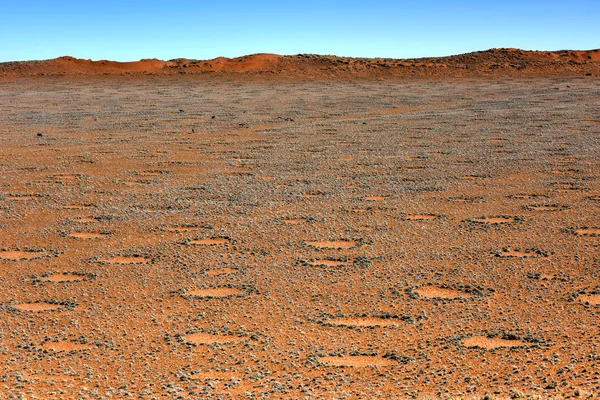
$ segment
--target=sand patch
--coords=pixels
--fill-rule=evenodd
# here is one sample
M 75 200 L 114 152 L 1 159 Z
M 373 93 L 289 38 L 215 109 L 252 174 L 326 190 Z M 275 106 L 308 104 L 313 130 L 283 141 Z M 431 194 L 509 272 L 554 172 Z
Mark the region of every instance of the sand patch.
M 341 240 L 337 241 L 317 241 L 305 242 L 310 246 L 312 246 L 321 249 L 349 249 L 358 245 L 358 241 L 350 240 L 349 241 L 345 240 Z
M 324 364 L 331 366 L 350 367 L 366 367 L 373 366 L 378 367 L 391 366 L 396 364 L 393 360 L 384 358 L 377 356 L 327 356 L 323 357 L 319 357 L 319 361 Z
M 105 262 L 111 264 L 144 264 L 148 262 L 149 260 L 148 258 L 141 256 L 116 256 L 111 258 L 103 260 Z
M 241 162 L 253 161 L 254 159 L 250 157 L 234 157 L 229 159 L 230 161 Z
M 323 323 L 330 325 L 346 327 L 385 327 L 398 326 L 401 322 L 396 318 L 368 317 L 338 317 L 325 320 Z
M 498 338 L 491 338 L 484 336 L 473 336 L 468 338 L 467 338 L 462 341 L 463 345 L 467 347 L 477 347 L 487 349 L 492 349 L 504 347 L 518 347 L 527 346 L 526 342 L 519 340 L 513 340 Z
M 576 298 L 581 302 L 586 303 L 588 303 L 591 305 L 596 305 L 594 306 L 600 305 L 600 294 L 592 294 L 588 295 L 580 295 Z
M 222 287 L 218 288 L 194 289 L 184 293 L 188 296 L 199 297 L 224 297 L 239 296 L 247 292 L 246 291 L 238 288 Z
M 439 218 L 439 216 L 438 215 L 430 214 L 410 214 L 405 216 L 405 220 L 413 220 L 417 221 L 424 220 L 433 220 Z
M 151 182 L 145 181 L 123 181 L 122 184 L 126 186 L 142 186 L 147 185 Z
M 319 260 L 309 261 L 308 264 L 312 266 L 319 266 L 336 267 L 349 264 L 349 262 L 344 261 L 332 260 L 323 259 Z
M 249 338 L 245 336 L 223 335 L 219 335 L 201 332 L 199 333 L 195 333 L 187 334 L 183 336 L 183 341 L 188 343 L 197 344 L 228 344 L 239 343 L 244 341 Z
M 54 274 L 40 278 L 41 281 L 50 282 L 71 282 L 82 281 L 86 279 L 87 275 L 82 275 L 70 273 L 58 273 Z
M 230 239 L 221 237 L 217 238 L 206 238 L 202 239 L 190 240 L 189 243 L 191 245 L 200 245 L 209 246 L 218 245 L 222 245 L 230 243 Z
M 600 120 L 581 120 L 580 122 L 585 124 L 589 124 L 600 125 Z
M 307 221 L 307 219 L 303 218 L 292 218 L 288 219 L 284 219 L 281 221 L 287 224 L 299 224 L 303 223 Z
M 454 289 L 447 288 L 443 288 L 432 286 L 425 286 L 412 290 L 420 296 L 426 298 L 456 299 L 459 298 L 471 298 L 474 296 L 471 294 Z
M 556 278 L 560 278 L 556 275 L 551 273 L 531 273 L 527 275 L 529 278 L 534 279 L 545 281 L 551 281 Z
M 92 349 L 94 346 L 77 342 L 67 341 L 61 341 L 57 342 L 46 342 L 40 347 L 45 350 L 49 350 L 57 352 L 63 352 L 78 351 Z
M 65 306 L 60 304 L 56 304 L 41 302 L 37 302 L 35 303 L 25 303 L 14 305 L 12 307 L 22 311 L 37 312 L 48 311 L 52 311 L 66 308 Z
M 58 175 L 54 175 L 50 176 L 50 178 L 61 179 L 69 180 L 73 180 L 81 178 L 81 175 L 77 174 L 56 174 Z
M 13 260 L 30 260 L 42 258 L 48 256 L 48 253 L 44 252 L 32 251 L 0 251 L 0 259 Z
M 596 228 L 595 227 L 591 228 L 580 228 L 576 229 L 576 234 L 580 236 L 600 236 L 600 228 Z
M 493 225 L 500 224 L 511 223 L 516 221 L 516 218 L 512 217 L 505 217 L 500 216 L 496 217 L 486 217 L 474 218 L 470 220 L 473 222 Z
M 237 273 L 239 271 L 238 269 L 230 268 L 221 268 L 219 269 L 210 269 L 205 271 L 206 274 L 210 276 L 226 275 L 231 274 Z
M 79 239 L 96 239 L 103 238 L 109 236 L 109 235 L 105 233 L 89 232 L 73 232 L 69 234 L 68 233 L 68 237 Z
M 370 201 L 382 201 L 388 198 L 388 196 L 367 196 L 363 198 L 365 199 L 363 200 Z

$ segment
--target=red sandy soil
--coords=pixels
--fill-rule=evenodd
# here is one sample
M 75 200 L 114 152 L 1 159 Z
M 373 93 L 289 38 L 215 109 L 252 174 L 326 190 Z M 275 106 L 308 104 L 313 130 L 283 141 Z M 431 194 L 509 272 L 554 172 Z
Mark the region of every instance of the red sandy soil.
M 51 60 L 10 62 L 0 64 L 0 76 L 63 75 L 96 75 L 145 74 L 161 75 L 176 74 L 225 74 L 261 76 L 319 78 L 336 77 L 369 77 L 373 78 L 398 77 L 438 77 L 563 76 L 600 75 L 600 50 L 529 51 L 506 49 L 493 49 L 448 57 L 409 59 L 376 58 L 372 59 L 303 54 L 291 56 L 283 56 L 275 54 L 255 54 L 231 59 L 223 57 L 210 60 L 175 59 L 167 61 L 155 59 L 146 59 L 135 62 L 93 61 L 66 56 Z
M 397 61 L 353 60 L 315 56 L 282 57 L 270 55 L 196 63 L 178 60 L 171 68 L 160 61 L 125 64 L 62 60 L 4 65 L 5 72 L 37 76 L 5 76 L 0 82 L 0 399 L 467 399 L 472 400 L 599 398 L 600 386 L 600 81 L 583 74 L 598 67 L 597 52 L 532 53 L 515 50 L 495 50 L 444 59 L 414 62 L 436 66 L 384 67 Z M 422 74 L 447 71 L 474 79 L 380 79 L 384 72 Z M 503 58 L 526 68 L 502 67 L 493 71 L 486 67 Z M 369 79 L 293 79 L 331 74 Z M 498 72 L 523 73 L 517 77 L 487 78 Z M 85 75 L 56 76 L 67 70 Z M 251 79 L 270 74 L 283 79 Z M 554 76 L 530 78 L 535 71 Z

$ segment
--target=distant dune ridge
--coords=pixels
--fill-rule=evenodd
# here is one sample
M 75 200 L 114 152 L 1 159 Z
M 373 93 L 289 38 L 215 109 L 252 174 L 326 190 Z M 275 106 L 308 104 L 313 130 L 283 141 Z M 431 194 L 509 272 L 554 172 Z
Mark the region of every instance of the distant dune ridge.
M 304 54 L 289 56 L 262 53 L 233 58 L 220 57 L 210 60 L 175 59 L 166 61 L 155 59 L 144 59 L 133 62 L 120 62 L 104 60 L 96 61 L 80 59 L 68 56 L 42 61 L 20 61 L 0 63 L 0 76 L 64 75 L 68 76 L 87 75 L 128 75 L 151 74 L 160 75 L 183 74 L 229 74 L 254 76 L 267 75 L 286 77 L 382 77 L 505 76 L 575 76 L 579 75 L 600 76 L 600 49 L 592 50 L 531 51 L 509 48 L 502 48 L 445 57 L 410 59 L 371 58 L 355 58 L 324 55 Z

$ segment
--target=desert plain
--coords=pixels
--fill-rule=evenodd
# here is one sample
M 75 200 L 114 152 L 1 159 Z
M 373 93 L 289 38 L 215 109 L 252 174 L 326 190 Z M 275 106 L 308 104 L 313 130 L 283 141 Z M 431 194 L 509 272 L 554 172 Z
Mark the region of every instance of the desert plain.
M 0 80 L 0 399 L 102 399 L 106 398 L 229 399 L 255 398 L 530 399 L 596 398 L 600 396 L 600 80 L 577 70 L 562 74 L 443 77 L 332 77 L 220 74 L 5 74 Z

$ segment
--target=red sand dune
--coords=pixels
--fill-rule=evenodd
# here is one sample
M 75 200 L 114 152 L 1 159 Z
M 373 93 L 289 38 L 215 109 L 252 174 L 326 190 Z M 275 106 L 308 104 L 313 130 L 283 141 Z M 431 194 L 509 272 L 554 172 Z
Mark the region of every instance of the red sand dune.
M 518 49 L 492 49 L 483 51 L 445 57 L 412 59 L 366 58 L 357 58 L 304 54 L 289 56 L 273 54 L 256 54 L 235 58 L 220 57 L 212 60 L 175 59 L 167 61 L 155 59 L 145 59 L 135 62 L 96 61 L 79 59 L 67 56 L 51 60 L 35 61 L 24 61 L 0 63 L 0 76 L 63 75 L 161 74 L 243 73 L 247 75 L 267 75 L 307 77 L 421 77 L 451 76 L 456 77 L 467 76 L 563 76 L 600 75 L 600 50 L 527 51 Z

